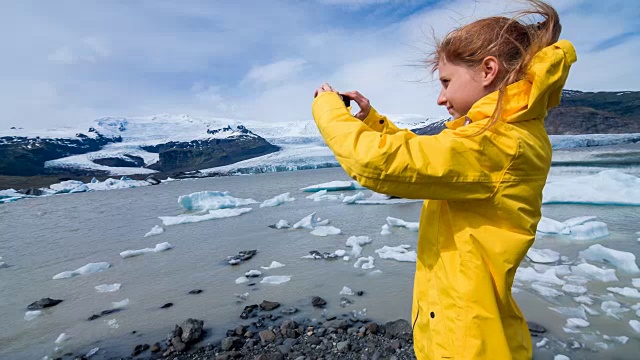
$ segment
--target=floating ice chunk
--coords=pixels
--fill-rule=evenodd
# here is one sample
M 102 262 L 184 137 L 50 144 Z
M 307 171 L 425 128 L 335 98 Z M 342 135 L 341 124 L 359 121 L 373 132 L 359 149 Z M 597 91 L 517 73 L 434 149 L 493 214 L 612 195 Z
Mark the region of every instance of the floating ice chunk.
M 56 274 L 52 279 L 61 279 L 70 278 L 74 276 L 81 275 L 86 275 L 94 273 L 103 271 L 109 268 L 111 264 L 104 262 L 98 263 L 90 263 L 72 271 L 66 271 Z
M 566 225 L 563 223 L 543 216 L 539 222 L 537 228 L 537 232 L 548 234 L 560 234 L 566 229 Z
M 568 318 L 567 321 L 566 326 L 571 328 L 575 328 L 579 327 L 582 328 L 590 326 L 590 323 L 586 320 L 579 318 Z
M 566 275 L 564 278 L 564 280 L 574 284 L 583 285 L 587 284 L 589 281 L 589 279 L 585 277 L 577 275 Z
M 328 219 L 322 220 L 319 219 L 321 218 L 315 218 L 315 216 L 316 212 L 313 212 L 302 219 L 293 225 L 293 228 L 298 229 L 302 228 L 307 229 L 313 230 L 315 227 L 319 226 L 323 226 L 328 225 L 329 221 Z
M 242 276 L 238 278 L 235 281 L 236 284 L 241 284 L 249 282 L 249 280 L 246 276 Z
M 597 218 L 594 216 L 583 216 L 569 219 L 563 222 L 559 222 L 550 218 L 542 217 L 538 225 L 537 231 L 546 234 L 558 234 L 569 235 L 572 239 L 579 240 L 591 240 L 609 235 L 608 229 L 605 223 L 597 221 L 592 221 Z
M 570 358 L 564 355 L 560 354 L 556 355 L 555 355 L 553 360 L 570 360 Z
M 74 189 L 75 189 L 83 185 L 85 185 L 83 182 L 75 180 L 68 180 L 66 181 L 62 181 L 62 182 L 50 185 L 50 189 L 54 190 L 59 193 L 67 193 Z
M 392 227 L 404 227 L 412 231 L 417 232 L 418 232 L 419 228 L 419 222 L 407 222 L 401 219 L 391 217 L 387 217 L 386 221 L 387 221 L 388 225 Z
M 96 354 L 100 349 L 101 348 L 97 347 L 92 349 L 84 356 L 87 358 L 89 358 Z
M 589 305 L 593 305 L 593 299 L 586 295 L 582 295 L 582 296 L 573 297 L 573 300 L 579 303 Z
M 581 333 L 581 331 L 574 328 L 563 327 L 563 331 L 570 334 L 577 334 Z
M 260 204 L 260 208 L 269 207 L 274 207 L 285 203 L 286 202 L 290 202 L 295 200 L 296 199 L 292 197 L 291 198 L 290 193 L 287 192 L 276 196 L 273 198 L 266 200 Z
M 267 267 L 261 266 L 261 268 L 265 270 L 269 270 L 277 268 L 284 267 L 285 265 L 276 261 L 272 261 L 272 263 L 268 266 Z
M 363 192 L 358 192 L 357 194 L 350 196 L 345 196 L 342 200 L 343 203 L 352 204 L 356 203 L 356 201 L 363 199 L 365 195 L 364 194 Z
M 163 233 L 165 229 L 158 225 L 156 225 L 148 232 L 144 235 L 144 237 L 148 237 L 158 235 Z
M 542 284 L 543 283 L 537 283 L 535 282 L 531 284 L 532 289 L 539 293 L 541 295 L 545 297 L 557 297 L 565 294 L 559 291 Z
M 29 311 L 25 312 L 24 319 L 24 320 L 29 321 L 33 320 L 34 319 L 42 314 L 42 311 L 40 310 L 36 310 L 34 311 Z
M 262 279 L 261 283 L 266 284 L 276 284 L 274 285 L 281 284 L 287 282 L 291 280 L 291 276 L 267 276 Z
M 636 298 L 640 298 L 640 293 L 637 289 L 628 287 L 621 288 L 617 287 L 608 287 L 607 290 L 611 292 L 619 294 L 627 297 Z
M 549 309 L 570 318 L 578 318 L 582 319 L 587 320 L 587 316 L 585 311 L 584 308 L 580 307 L 575 308 L 571 307 L 550 307 Z
M 355 292 L 354 294 L 353 290 L 346 286 L 343 286 L 342 290 L 339 293 L 339 295 L 355 295 Z
M 562 286 L 562 291 L 572 294 L 583 294 L 587 292 L 587 288 L 579 285 L 566 284 Z
M 545 337 L 541 341 L 536 343 L 536 347 L 538 347 L 538 348 L 546 346 L 549 342 L 549 339 Z
M 311 232 L 312 235 L 324 237 L 330 235 L 337 235 L 341 233 L 341 230 L 335 227 L 331 226 L 317 226 Z
M 194 223 L 211 220 L 232 217 L 239 216 L 252 210 L 251 208 L 235 208 L 233 209 L 227 209 L 211 210 L 208 214 L 202 215 L 190 215 L 182 214 L 184 215 L 171 216 L 159 217 L 165 226 L 169 226 L 190 223 Z
M 352 247 L 351 256 L 354 257 L 359 257 L 362 251 L 362 246 L 366 244 L 371 243 L 372 240 L 367 236 L 352 236 L 347 239 L 347 240 L 345 245 L 348 247 Z
M 365 188 L 360 185 L 355 181 L 332 181 L 328 182 L 314 185 L 299 189 L 302 191 L 307 192 L 315 192 L 325 190 L 330 191 L 353 190 L 360 190 Z
M 138 250 L 127 250 L 120 253 L 121 258 L 126 258 L 138 256 L 147 253 L 156 253 L 166 251 L 171 249 L 174 247 L 170 243 L 166 242 L 157 244 L 154 248 L 146 248 Z
M 572 267 L 571 272 L 576 275 L 604 282 L 608 282 L 619 281 L 615 274 L 615 269 L 602 269 L 588 263 L 583 263 Z
M 629 324 L 632 328 L 632 329 L 638 333 L 640 333 L 640 321 L 636 320 L 629 320 Z
M 526 255 L 532 262 L 539 263 L 554 263 L 560 260 L 560 255 L 558 252 L 548 249 L 540 249 L 530 248 Z
M 258 270 L 251 270 L 247 272 L 246 271 L 245 275 L 247 278 L 252 277 L 258 277 L 262 275 L 262 272 Z
M 417 256 L 416 251 L 409 251 L 410 245 L 401 245 L 394 247 L 384 246 L 382 248 L 375 250 L 381 259 L 391 259 L 403 262 L 416 262 Z
M 610 341 L 619 343 L 624 345 L 625 344 L 628 342 L 629 338 L 626 336 L 613 336 L 603 335 L 603 339 Z
M 583 224 L 577 225 L 570 227 L 570 232 L 569 237 L 576 240 L 591 240 L 601 238 L 609 235 L 608 227 L 607 227 L 606 223 L 597 221 L 590 221 Z
M 141 180 L 142 181 L 127 179 L 123 180 L 121 179 L 115 179 L 109 178 L 101 182 L 97 182 L 93 183 L 85 184 L 89 189 L 95 191 L 110 190 L 132 188 L 152 185 L 149 182 Z
M 292 226 L 286 220 L 282 219 L 275 224 L 276 225 L 271 225 L 269 226 L 278 229 L 289 228 Z
M 57 338 L 54 343 L 59 345 L 66 341 L 70 338 L 66 333 L 61 333 Z
M 556 203 L 589 204 L 599 204 L 636 205 L 640 204 L 640 178 L 632 175 L 626 174 L 618 170 L 606 170 L 594 175 L 590 175 L 553 180 L 549 180 L 543 190 L 543 204 Z
M 581 306 L 585 311 L 587 314 L 591 316 L 596 316 L 601 314 L 598 311 L 594 310 L 591 308 L 583 304 L 581 304 Z
M 640 288 L 640 278 L 636 278 L 632 279 L 632 285 L 635 287 Z
M 250 199 L 234 198 L 229 192 L 213 191 L 200 191 L 202 192 L 197 192 L 187 195 L 179 196 L 178 201 L 179 205 L 183 208 L 190 211 L 203 211 L 223 209 L 234 208 L 258 203 L 256 200 Z
M 115 309 L 121 309 L 126 307 L 129 303 L 129 299 L 127 298 L 117 302 L 112 302 L 112 308 Z
M 388 224 L 384 224 L 382 227 L 381 233 L 379 234 L 384 235 L 389 235 L 393 233 L 391 232 Z
M 354 264 L 354 268 L 361 268 L 366 270 L 374 268 L 374 259 L 371 255 L 367 257 L 359 257 L 355 263 Z
M 111 320 L 105 320 L 105 321 L 110 328 L 115 329 L 119 328 L 119 323 L 118 325 L 117 319 L 113 319 Z
M 595 216 L 581 216 L 579 217 L 575 217 L 564 221 L 563 223 L 565 226 L 570 228 L 576 226 L 581 225 L 594 220 L 598 218 Z
M 336 250 L 334 253 L 336 256 L 341 257 L 345 256 L 346 252 L 345 250 L 339 249 L 340 250 Z
M 107 284 L 99 285 L 94 287 L 98 293 L 114 292 L 119 290 L 121 288 L 121 284 L 117 283 L 113 284 Z
M 563 285 L 567 282 L 557 277 L 556 272 L 554 268 L 549 269 L 541 274 L 534 269 L 530 267 L 524 268 L 519 267 L 516 271 L 515 279 L 519 281 L 534 282 L 532 281 L 541 282 L 557 285 Z
M 628 311 L 630 310 L 625 308 L 621 306 L 621 304 L 615 301 L 609 300 L 607 301 L 603 301 L 601 305 L 601 308 L 604 313 L 608 316 L 612 317 L 616 319 L 620 319 L 621 318 L 617 315 Z
M 640 270 L 636 263 L 636 258 L 633 253 L 615 250 L 605 247 L 599 244 L 594 244 L 587 249 L 578 253 L 580 257 L 586 260 L 606 262 L 619 269 L 628 273 L 640 273 Z
M 316 199 L 321 197 L 327 194 L 327 190 L 322 190 L 317 192 L 316 192 L 310 195 L 306 196 L 306 199 L 314 200 L 315 201 Z

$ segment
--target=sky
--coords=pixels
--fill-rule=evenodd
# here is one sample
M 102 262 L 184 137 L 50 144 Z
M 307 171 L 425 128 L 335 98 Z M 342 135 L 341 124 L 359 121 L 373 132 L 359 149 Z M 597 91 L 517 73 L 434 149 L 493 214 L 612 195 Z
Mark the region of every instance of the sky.
M 82 0 L 38 1 L 4 1 L 0 19 L 0 43 L 4 48 L 0 57 L 0 127 L 50 128 L 62 125 L 76 126 L 107 116 L 146 116 L 165 113 L 277 122 L 310 120 L 314 89 L 326 81 L 340 91 L 359 90 L 383 114 L 415 114 L 429 118 L 448 118 L 448 112 L 435 104 L 440 85 L 422 63 L 432 49 L 433 34 L 441 37 L 454 28 L 486 16 L 503 15 L 522 6 L 506 0 L 334 0 L 248 1 Z M 578 61 L 573 67 L 565 88 L 586 91 L 640 90 L 640 8 L 635 0 L 549 0 L 558 10 L 563 28 L 561 38 L 572 41 L 578 52 Z

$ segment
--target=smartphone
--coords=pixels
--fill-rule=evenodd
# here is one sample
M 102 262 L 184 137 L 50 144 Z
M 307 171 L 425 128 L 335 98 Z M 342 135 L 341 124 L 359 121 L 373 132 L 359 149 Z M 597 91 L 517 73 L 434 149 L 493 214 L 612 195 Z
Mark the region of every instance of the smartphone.
M 351 106 L 350 104 L 351 100 L 350 98 L 344 95 L 340 94 L 340 96 L 343 102 L 347 108 Z

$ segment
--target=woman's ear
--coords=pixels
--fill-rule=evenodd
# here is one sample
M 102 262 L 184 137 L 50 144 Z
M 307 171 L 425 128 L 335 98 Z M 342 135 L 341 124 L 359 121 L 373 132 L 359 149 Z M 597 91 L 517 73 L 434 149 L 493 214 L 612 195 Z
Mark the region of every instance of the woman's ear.
M 492 56 L 487 56 L 483 61 L 481 66 L 482 74 L 482 85 L 489 88 L 498 85 L 494 83 L 497 77 L 499 70 L 499 63 L 496 57 Z

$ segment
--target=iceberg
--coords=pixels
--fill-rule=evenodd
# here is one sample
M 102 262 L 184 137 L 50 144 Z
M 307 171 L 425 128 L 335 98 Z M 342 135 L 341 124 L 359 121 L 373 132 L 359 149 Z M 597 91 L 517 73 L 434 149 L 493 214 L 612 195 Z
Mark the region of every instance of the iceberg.
M 119 290 L 121 288 L 121 284 L 117 283 L 113 284 L 107 284 L 99 285 L 94 287 L 98 293 L 114 292 Z
M 616 342 L 624 345 L 625 344 L 628 342 L 629 338 L 626 336 L 613 336 L 603 335 L 603 339 L 610 341 Z
M 621 304 L 615 301 L 609 300 L 602 302 L 601 307 L 602 310 L 606 315 L 619 320 L 621 318 L 617 315 L 619 314 L 630 311 L 628 310 L 630 309 L 623 308 Z
M 389 235 L 393 233 L 391 232 L 388 224 L 384 224 L 382 227 L 381 233 L 379 234 L 384 235 Z
M 70 338 L 66 333 L 61 333 L 54 342 L 54 343 L 59 345 L 66 341 Z
M 374 258 L 371 256 L 367 256 L 369 257 L 359 257 L 354 264 L 354 268 L 361 268 L 366 270 L 375 268 L 374 262 Z
M 590 326 L 590 323 L 586 320 L 579 318 L 568 318 L 567 321 L 566 326 L 572 328 L 580 327 L 582 328 Z
M 572 294 L 584 294 L 587 292 L 587 288 L 583 286 L 579 285 L 566 284 L 562 286 L 562 291 Z
M 590 221 L 583 224 L 577 225 L 571 227 L 569 237 L 576 240 L 591 240 L 600 238 L 608 236 L 609 234 L 608 228 L 606 223 L 597 221 Z
M 350 254 L 352 257 L 356 258 L 360 256 L 362 250 L 362 246 L 370 243 L 373 241 L 367 236 L 352 236 L 347 239 L 347 240 L 345 244 L 347 247 L 352 247 L 352 250 Z
M 122 189 L 135 188 L 137 187 L 148 186 L 152 185 L 149 182 L 141 180 L 142 181 L 126 179 L 125 180 L 108 178 L 102 182 L 93 182 L 85 184 L 89 190 L 94 191 L 100 191 Z
M 59 193 L 68 193 L 73 190 L 83 185 L 87 186 L 83 183 L 83 182 L 75 180 L 68 180 L 66 181 L 62 181 L 62 182 L 50 185 L 49 188 Z
M 356 294 L 353 291 L 353 290 L 346 286 L 343 286 L 342 290 L 339 293 L 339 295 L 347 295 L 352 296 Z
M 416 262 L 417 258 L 417 255 L 415 251 L 409 251 L 410 245 L 401 245 L 394 247 L 385 246 L 382 248 L 375 250 L 375 251 L 381 259 L 391 259 L 396 260 L 402 262 Z
M 357 194 L 350 196 L 345 196 L 342 200 L 343 203 L 351 204 L 355 204 L 358 200 L 362 200 L 364 197 L 365 196 L 363 192 L 358 192 Z
M 356 190 L 366 189 L 360 185 L 355 181 L 332 181 L 330 182 L 313 185 L 300 189 L 301 191 L 308 192 L 315 192 L 323 190 L 332 191 Z
M 548 234 L 559 234 L 566 230 L 566 226 L 564 223 L 542 216 L 538 224 L 537 232 Z
M 593 301 L 589 296 L 585 295 L 580 295 L 582 296 L 573 297 L 573 300 L 581 304 L 592 305 L 593 305 Z
M 260 208 L 269 207 L 274 207 L 285 203 L 286 202 L 290 202 L 295 200 L 295 198 L 291 197 L 289 192 L 274 196 L 276 197 L 272 198 L 264 201 L 260 204 Z
M 277 222 L 277 223 L 273 225 L 270 225 L 268 226 L 276 229 L 290 228 L 292 226 L 286 220 L 282 219 Z
M 549 180 L 543 190 L 543 204 L 559 204 L 563 203 L 578 204 L 624 205 L 640 205 L 640 178 L 622 172 L 618 170 L 606 170 L 596 174 L 576 177 L 555 179 Z
M 565 294 L 563 294 L 563 293 L 547 286 L 540 283 L 531 283 L 531 288 L 537 292 L 542 296 L 547 297 L 557 297 Z
M 94 273 L 103 271 L 109 268 L 110 264 L 106 262 L 100 262 L 98 263 L 90 263 L 72 271 L 66 271 L 56 274 L 53 278 L 54 280 L 59 279 L 71 278 L 71 277 L 79 275 L 86 275 Z
M 112 302 L 112 309 L 121 309 L 126 307 L 129 303 L 129 299 L 127 298 L 117 302 Z
M 41 310 L 36 310 L 34 311 L 26 311 L 24 316 L 24 320 L 26 321 L 30 321 L 43 314 Z
M 276 285 L 281 284 L 287 282 L 291 280 L 291 276 L 267 276 L 262 279 L 261 283 L 266 284 L 272 284 Z
M 571 318 L 579 318 L 585 320 L 587 320 L 587 316 L 585 311 L 584 308 L 580 307 L 575 308 L 573 307 L 550 307 L 549 309 L 553 311 L 568 317 Z
M 624 287 L 625 288 L 613 287 L 608 287 L 607 290 L 614 293 L 627 297 L 636 298 L 640 299 L 640 291 L 634 288 Z
M 284 267 L 285 265 L 276 261 L 272 261 L 272 263 L 268 266 L 267 267 L 261 266 L 261 268 L 265 270 L 269 270 L 277 268 Z
M 404 227 L 414 232 L 418 232 L 419 228 L 419 222 L 407 222 L 401 219 L 391 217 L 387 217 L 386 222 L 387 220 L 387 224 L 391 227 Z
M 632 279 L 632 285 L 635 287 L 640 288 L 640 278 L 636 278 Z
M 239 216 L 252 210 L 251 208 L 235 208 L 233 209 L 228 209 L 210 210 L 208 214 L 202 215 L 184 215 L 171 216 L 159 217 L 165 226 L 170 226 L 189 223 L 194 223 L 211 220 L 232 217 Z
M 156 225 L 148 232 L 144 235 L 144 237 L 148 237 L 158 235 L 163 233 L 165 229 L 158 225 Z
M 629 324 L 635 332 L 640 334 L 640 321 L 636 320 L 629 320 Z
M 608 263 L 617 268 L 625 272 L 633 274 L 640 273 L 640 270 L 637 265 L 635 255 L 629 252 L 625 252 L 607 248 L 599 244 L 594 244 L 587 249 L 578 253 L 580 257 L 586 260 L 604 262 Z
M 345 197 L 344 196 L 343 194 L 327 194 L 327 190 L 320 190 L 322 191 L 314 192 L 312 195 L 306 196 L 306 198 L 317 202 L 320 201 L 343 201 Z
M 571 267 L 571 271 L 574 275 L 586 277 L 587 278 L 604 282 L 608 282 L 619 281 L 616 275 L 614 269 L 602 269 L 588 263 L 583 263 L 575 266 Z
M 336 235 L 341 234 L 341 230 L 335 227 L 331 226 L 316 226 L 310 233 L 313 235 L 318 236 L 325 237 L 329 235 Z
M 262 275 L 262 272 L 258 270 L 249 270 L 249 271 L 245 273 L 245 277 L 249 278 L 254 277 L 258 277 Z
M 237 208 L 239 207 L 259 203 L 252 199 L 245 199 L 232 197 L 229 192 L 213 191 L 201 191 L 186 195 L 181 196 L 178 198 L 178 202 L 181 207 L 189 211 L 205 211 L 222 209 Z
M 329 221 L 328 219 L 322 220 L 319 219 L 321 218 L 315 218 L 315 216 L 316 212 L 314 212 L 302 219 L 293 225 L 293 228 L 298 229 L 302 228 L 312 230 L 316 227 L 319 226 L 323 226 L 328 225 Z
M 249 282 L 249 280 L 246 276 L 242 276 L 240 277 L 235 280 L 235 284 L 241 284 Z
M 547 263 L 554 263 L 560 260 L 560 255 L 558 252 L 548 249 L 540 249 L 530 248 L 526 254 L 527 258 L 533 262 L 546 264 Z
M 555 268 L 552 268 L 547 270 L 542 273 L 537 272 L 536 270 L 530 267 L 523 268 L 519 267 L 516 271 L 515 279 L 522 282 L 541 282 L 549 284 L 558 285 L 562 286 L 567 282 L 557 277 Z
M 598 217 L 592 216 L 582 216 L 569 219 L 563 222 L 558 221 L 544 217 L 542 217 L 538 225 L 537 232 L 545 234 L 561 234 L 566 235 L 575 240 L 590 240 L 600 238 L 609 235 L 607 224 L 597 221 L 593 221 Z
M 141 255 L 148 253 L 154 253 L 166 251 L 171 249 L 174 247 L 170 243 L 166 242 L 157 244 L 154 248 L 146 248 L 138 250 L 127 250 L 120 253 L 121 258 L 126 258 L 133 257 Z

